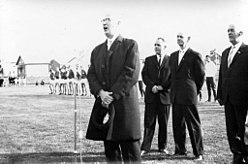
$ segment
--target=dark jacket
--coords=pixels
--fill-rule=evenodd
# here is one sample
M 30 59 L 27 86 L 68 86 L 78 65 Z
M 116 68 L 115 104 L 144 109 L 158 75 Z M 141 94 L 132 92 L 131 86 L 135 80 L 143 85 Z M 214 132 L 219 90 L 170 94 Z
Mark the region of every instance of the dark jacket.
M 169 56 L 165 55 L 162 61 L 161 66 L 159 66 L 157 58 L 157 55 L 153 55 L 153 56 L 148 57 L 145 59 L 145 63 L 143 68 L 142 71 L 142 78 L 146 86 L 145 97 L 145 102 L 148 103 L 153 103 L 156 95 L 152 91 L 153 86 L 156 85 L 161 85 L 163 88 L 163 90 L 158 93 L 162 104 L 170 104 L 170 76 L 171 78 L 170 74 L 171 74 L 169 66 Z
M 220 69 L 219 74 L 219 78 L 217 92 L 217 99 L 220 99 L 225 104 L 227 100 L 228 96 L 230 101 L 233 105 L 241 105 L 248 104 L 248 46 L 243 43 L 235 55 L 231 64 L 229 68 L 227 66 L 227 60 L 229 52 L 231 48 L 231 47 L 228 48 L 223 51 L 221 61 Z
M 179 65 L 178 66 L 178 61 L 179 51 L 174 52 L 171 54 L 169 63 L 171 70 L 171 99 L 172 103 L 176 102 L 179 104 L 188 105 L 197 104 L 198 100 L 197 95 L 200 91 L 204 82 L 204 78 L 205 74 L 204 69 L 204 64 L 202 60 L 201 56 L 198 52 L 194 51 L 190 48 L 185 52 L 185 53 Z
M 107 140 L 117 141 L 132 140 L 136 140 L 141 138 L 140 121 L 140 114 L 138 98 L 137 85 L 140 67 L 139 59 L 138 46 L 134 40 L 128 39 L 118 36 L 112 45 L 109 51 L 107 49 L 107 41 L 106 41 L 95 48 L 92 52 L 90 62 L 91 60 L 91 64 L 88 70 L 87 77 L 89 84 L 90 89 L 92 94 L 97 97 L 100 90 L 103 89 L 103 90 L 113 92 L 114 99 L 113 104 L 115 111 L 115 116 L 113 121 L 111 125 L 110 132 L 108 136 Z

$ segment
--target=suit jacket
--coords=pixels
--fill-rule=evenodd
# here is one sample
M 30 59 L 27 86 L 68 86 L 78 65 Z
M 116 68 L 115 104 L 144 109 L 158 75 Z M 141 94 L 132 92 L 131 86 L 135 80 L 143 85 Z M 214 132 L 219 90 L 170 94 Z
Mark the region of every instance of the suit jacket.
M 221 61 L 220 69 L 219 74 L 219 78 L 217 92 L 217 98 L 221 100 L 222 100 L 223 103 L 226 103 L 228 96 L 230 101 L 230 102 L 235 105 L 241 105 L 248 104 L 248 46 L 243 43 L 242 42 L 241 46 L 235 55 L 231 64 L 229 68 L 228 68 L 227 64 L 227 60 L 229 52 L 231 48 L 231 47 L 228 48 L 223 51 Z
M 114 101 L 112 102 L 115 109 L 115 116 L 111 125 L 110 126 L 110 131 L 107 136 L 109 136 L 107 140 L 117 141 L 130 140 L 136 140 L 141 138 L 140 121 L 140 114 L 138 98 L 137 85 L 140 67 L 139 58 L 138 47 L 137 43 L 133 40 L 124 38 L 122 36 L 118 36 L 113 43 L 110 48 L 110 50 L 107 50 L 107 41 L 97 46 L 92 52 L 90 60 L 91 64 L 88 70 L 87 76 L 91 93 L 97 97 L 100 90 L 103 89 L 103 90 L 113 92 Z
M 146 86 L 145 95 L 145 102 L 148 103 L 153 103 L 156 96 L 157 95 L 152 92 L 152 89 L 154 85 L 161 85 L 163 88 L 163 90 L 158 93 L 162 104 L 170 104 L 170 76 L 171 78 L 170 74 L 171 74 L 169 66 L 169 56 L 165 55 L 162 61 L 162 62 L 160 67 L 157 59 L 157 55 L 153 55 L 153 56 L 148 57 L 145 59 L 145 63 L 143 68 L 142 71 L 142 77 L 144 82 Z
M 179 51 L 174 52 L 171 54 L 169 64 L 171 68 L 171 99 L 172 103 L 175 103 L 187 105 L 197 104 L 198 100 L 197 95 L 200 91 L 204 82 L 204 78 L 205 74 L 204 69 L 204 64 L 202 60 L 201 55 L 197 52 L 189 48 L 185 53 L 178 66 L 178 61 Z

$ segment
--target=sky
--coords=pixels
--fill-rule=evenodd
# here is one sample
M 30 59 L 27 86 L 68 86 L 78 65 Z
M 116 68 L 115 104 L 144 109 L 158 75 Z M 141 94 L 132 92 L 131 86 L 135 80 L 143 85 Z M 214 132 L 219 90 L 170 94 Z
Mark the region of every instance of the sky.
M 248 0 L 87 0 L 0 0 L 0 60 L 7 62 L 16 62 L 20 55 L 26 63 L 33 62 L 37 63 L 42 62 L 49 62 L 54 59 L 61 63 L 66 63 L 74 57 L 83 55 L 84 63 L 89 63 L 90 55 L 95 46 L 105 41 L 105 37 L 103 31 L 101 23 L 101 18 L 108 13 L 115 13 L 121 20 L 121 34 L 125 37 L 131 38 L 137 40 L 141 59 L 154 54 L 154 43 L 157 37 L 164 37 L 167 42 L 167 55 L 179 49 L 176 40 L 176 36 L 178 32 L 186 32 L 191 35 L 190 47 L 201 53 L 204 56 L 214 48 L 219 54 L 230 45 L 227 35 L 227 28 L 229 24 L 233 23 L 242 25 L 244 32 L 243 38 L 244 42 L 248 44 Z

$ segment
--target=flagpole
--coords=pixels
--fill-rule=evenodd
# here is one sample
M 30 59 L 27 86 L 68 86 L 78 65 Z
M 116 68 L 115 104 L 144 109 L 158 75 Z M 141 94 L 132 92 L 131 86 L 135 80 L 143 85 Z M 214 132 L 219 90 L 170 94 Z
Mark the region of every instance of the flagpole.
M 76 135 L 77 131 L 76 125 L 77 121 L 77 112 L 76 97 L 76 92 L 74 92 L 74 153 L 77 153 L 77 142 L 76 144 L 77 137 L 77 133 Z

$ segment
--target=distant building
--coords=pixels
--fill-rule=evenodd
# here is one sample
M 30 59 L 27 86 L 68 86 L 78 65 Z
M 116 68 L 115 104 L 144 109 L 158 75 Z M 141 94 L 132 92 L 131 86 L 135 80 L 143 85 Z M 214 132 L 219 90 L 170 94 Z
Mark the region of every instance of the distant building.
M 24 61 L 20 55 L 16 63 L 17 73 L 17 78 L 19 83 L 28 84 L 34 84 L 38 82 L 40 84 L 41 81 L 45 82 L 43 83 L 48 83 L 49 81 L 49 69 L 55 65 L 52 63 L 56 63 L 56 65 L 59 65 L 59 63 L 54 60 L 51 60 L 51 62 L 24 62 Z

